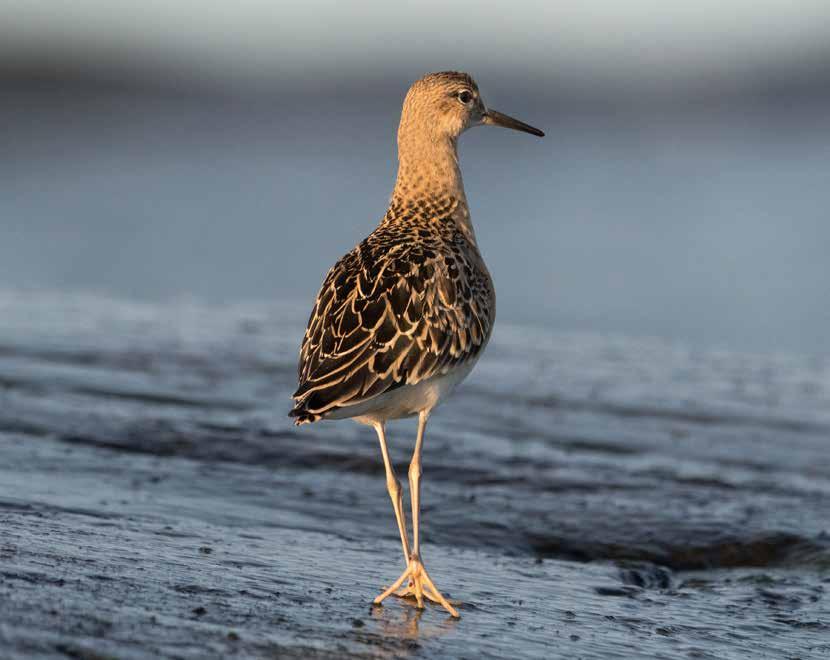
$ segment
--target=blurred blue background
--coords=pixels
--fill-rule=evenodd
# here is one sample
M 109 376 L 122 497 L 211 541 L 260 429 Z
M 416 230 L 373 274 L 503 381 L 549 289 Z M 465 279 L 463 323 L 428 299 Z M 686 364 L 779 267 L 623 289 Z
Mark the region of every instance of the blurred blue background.
M 817 354 L 830 352 L 830 4 L 826 0 L 661 2 L 646 0 L 568 3 L 516 1 L 500 8 L 479 3 L 362 4 L 307 1 L 298 7 L 266 0 L 149 2 L 0 0 L 0 287 L 93 291 L 149 300 L 193 297 L 218 302 L 257 299 L 295 300 L 310 305 L 327 267 L 377 225 L 396 177 L 395 133 L 401 101 L 409 84 L 428 70 L 463 69 L 475 75 L 487 104 L 546 130 L 544 139 L 481 127 L 461 138 L 461 160 L 479 242 L 497 285 L 500 319 L 564 329 L 664 336 L 694 345 Z

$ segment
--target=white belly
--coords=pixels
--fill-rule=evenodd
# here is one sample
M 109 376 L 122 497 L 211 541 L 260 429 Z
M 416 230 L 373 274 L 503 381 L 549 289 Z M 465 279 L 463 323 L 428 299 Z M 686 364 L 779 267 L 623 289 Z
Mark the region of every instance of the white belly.
M 368 401 L 341 408 L 326 416 L 327 419 L 336 419 L 353 418 L 362 423 L 369 424 L 413 416 L 424 410 L 432 409 L 469 375 L 477 360 L 474 359 L 446 374 L 430 378 L 413 385 L 405 385 L 389 392 L 380 395 Z

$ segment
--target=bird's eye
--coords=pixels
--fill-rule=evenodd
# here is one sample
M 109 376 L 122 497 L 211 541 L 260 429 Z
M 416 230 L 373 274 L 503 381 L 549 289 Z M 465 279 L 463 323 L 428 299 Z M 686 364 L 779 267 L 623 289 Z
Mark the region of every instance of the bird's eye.
M 472 99 L 473 97 L 471 92 L 467 90 L 462 90 L 457 95 L 460 102 L 464 104 L 468 104 Z

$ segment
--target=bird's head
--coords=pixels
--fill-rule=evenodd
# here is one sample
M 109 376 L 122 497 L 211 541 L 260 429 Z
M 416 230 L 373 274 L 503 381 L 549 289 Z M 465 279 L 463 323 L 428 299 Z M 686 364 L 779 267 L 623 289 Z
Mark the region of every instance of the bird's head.
M 442 72 L 428 74 L 414 83 L 409 90 L 404 102 L 401 120 L 401 133 L 415 130 L 434 139 L 448 138 L 454 140 L 463 132 L 469 128 L 480 125 L 500 126 L 532 134 L 541 137 L 545 135 L 542 131 L 509 116 L 487 108 L 482 99 L 477 85 L 470 75 L 462 72 Z

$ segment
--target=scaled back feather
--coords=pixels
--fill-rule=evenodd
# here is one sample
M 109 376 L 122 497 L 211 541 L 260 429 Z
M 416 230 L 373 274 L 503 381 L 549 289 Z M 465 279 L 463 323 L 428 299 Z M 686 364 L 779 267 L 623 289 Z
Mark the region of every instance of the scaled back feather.
M 440 197 L 422 200 L 419 204 L 392 201 L 385 218 L 374 232 L 335 264 L 326 276 L 309 319 L 300 351 L 298 370 L 299 386 L 293 397 L 296 403 L 290 414 L 297 424 L 316 421 L 339 409 L 366 401 L 402 386 L 416 384 L 477 357 L 489 338 L 495 315 L 492 283 L 477 249 L 451 220 L 459 200 Z

